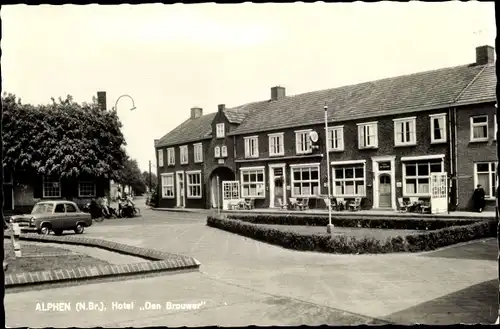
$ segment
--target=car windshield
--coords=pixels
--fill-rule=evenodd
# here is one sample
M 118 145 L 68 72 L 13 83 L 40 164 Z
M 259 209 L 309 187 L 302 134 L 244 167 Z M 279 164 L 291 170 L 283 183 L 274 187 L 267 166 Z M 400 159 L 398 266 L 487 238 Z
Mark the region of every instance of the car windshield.
M 36 204 L 32 210 L 32 214 L 51 213 L 53 212 L 54 204 L 50 203 L 38 203 L 40 204 Z

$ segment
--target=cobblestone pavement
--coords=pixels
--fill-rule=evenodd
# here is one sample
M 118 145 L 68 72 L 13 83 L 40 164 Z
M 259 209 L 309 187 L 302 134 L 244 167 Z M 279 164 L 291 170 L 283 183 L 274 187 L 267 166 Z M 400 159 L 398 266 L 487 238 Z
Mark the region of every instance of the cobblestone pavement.
M 142 209 L 143 218 L 111 220 L 96 224 L 85 232 L 89 236 L 196 257 L 202 264 L 200 273 L 181 274 L 118 282 L 89 284 L 80 286 L 5 295 L 6 323 L 10 326 L 95 326 L 113 327 L 160 325 L 175 326 L 224 325 L 282 325 L 355 324 L 368 323 L 374 318 L 405 324 L 417 323 L 438 324 L 471 323 L 493 323 L 498 313 L 498 295 L 496 239 L 488 239 L 446 248 L 438 251 L 418 254 L 358 255 L 337 255 L 291 251 L 205 226 L 205 215 L 193 213 L 158 212 Z M 75 314 L 76 301 L 104 302 L 107 306 L 106 312 L 88 312 L 83 316 Z M 55 302 L 72 301 L 73 310 L 64 312 L 36 311 L 36 302 Z M 165 304 L 169 301 L 173 303 L 205 303 L 197 310 L 168 310 Z M 134 310 L 112 311 L 113 301 L 136 301 Z M 140 310 L 140 306 L 148 301 L 162 305 L 162 310 Z

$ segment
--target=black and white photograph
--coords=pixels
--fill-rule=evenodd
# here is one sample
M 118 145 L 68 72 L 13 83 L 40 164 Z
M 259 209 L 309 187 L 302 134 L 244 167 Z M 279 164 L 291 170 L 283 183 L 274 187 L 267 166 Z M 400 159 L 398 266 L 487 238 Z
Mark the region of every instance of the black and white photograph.
M 2 25 L 2 137 L 4 249 L 5 327 L 126 327 L 281 326 L 408 325 L 499 324 L 499 316 L 498 138 L 495 3 L 474 1 L 424 2 L 238 3 L 75 5 L 4 4 L 0 13 Z

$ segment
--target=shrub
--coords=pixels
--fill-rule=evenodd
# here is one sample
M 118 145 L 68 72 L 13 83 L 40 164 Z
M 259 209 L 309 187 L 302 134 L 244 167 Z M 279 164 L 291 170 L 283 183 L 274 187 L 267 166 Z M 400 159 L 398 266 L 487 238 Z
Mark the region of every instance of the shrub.
M 446 227 L 438 230 L 430 231 L 402 236 L 390 237 L 383 240 L 379 240 L 371 236 L 359 238 L 346 236 L 331 236 L 327 234 L 307 234 L 291 232 L 268 227 L 263 224 L 255 224 L 240 220 L 213 217 L 209 216 L 207 220 L 207 225 L 261 241 L 291 249 L 303 251 L 316 251 L 332 253 L 353 254 L 407 252 L 427 251 L 454 244 L 480 238 L 495 236 L 497 228 L 492 232 L 492 223 L 487 221 L 458 226 Z
M 391 229 L 426 230 L 433 230 L 442 229 L 447 227 L 467 225 L 478 223 L 478 220 L 472 219 L 445 219 L 413 217 L 398 217 L 376 218 L 342 215 L 342 216 L 332 216 L 332 224 L 338 227 L 357 227 L 368 228 Z M 228 219 L 233 219 L 255 224 L 291 225 L 310 226 L 326 226 L 328 223 L 328 216 L 311 214 L 239 214 L 233 214 L 229 213 L 224 215 Z

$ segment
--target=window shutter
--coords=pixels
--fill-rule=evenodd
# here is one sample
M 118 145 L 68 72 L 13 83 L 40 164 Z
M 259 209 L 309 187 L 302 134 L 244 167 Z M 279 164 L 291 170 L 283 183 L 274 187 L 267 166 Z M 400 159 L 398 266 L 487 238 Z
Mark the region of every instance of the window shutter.
M 339 144 L 338 146 L 340 150 L 343 150 L 344 148 L 344 132 L 343 128 L 340 128 L 338 132 Z
M 363 148 L 364 144 L 364 127 L 366 127 L 361 125 L 359 126 L 358 127 L 358 148 Z
M 373 124 L 373 127 L 372 125 L 374 139 L 373 144 L 372 142 L 373 147 L 378 147 L 378 126 L 377 124 Z
M 253 156 L 258 156 L 259 152 L 258 143 L 258 138 L 257 138 L 253 139 L 253 140 L 255 147 L 255 154 L 254 152 Z

